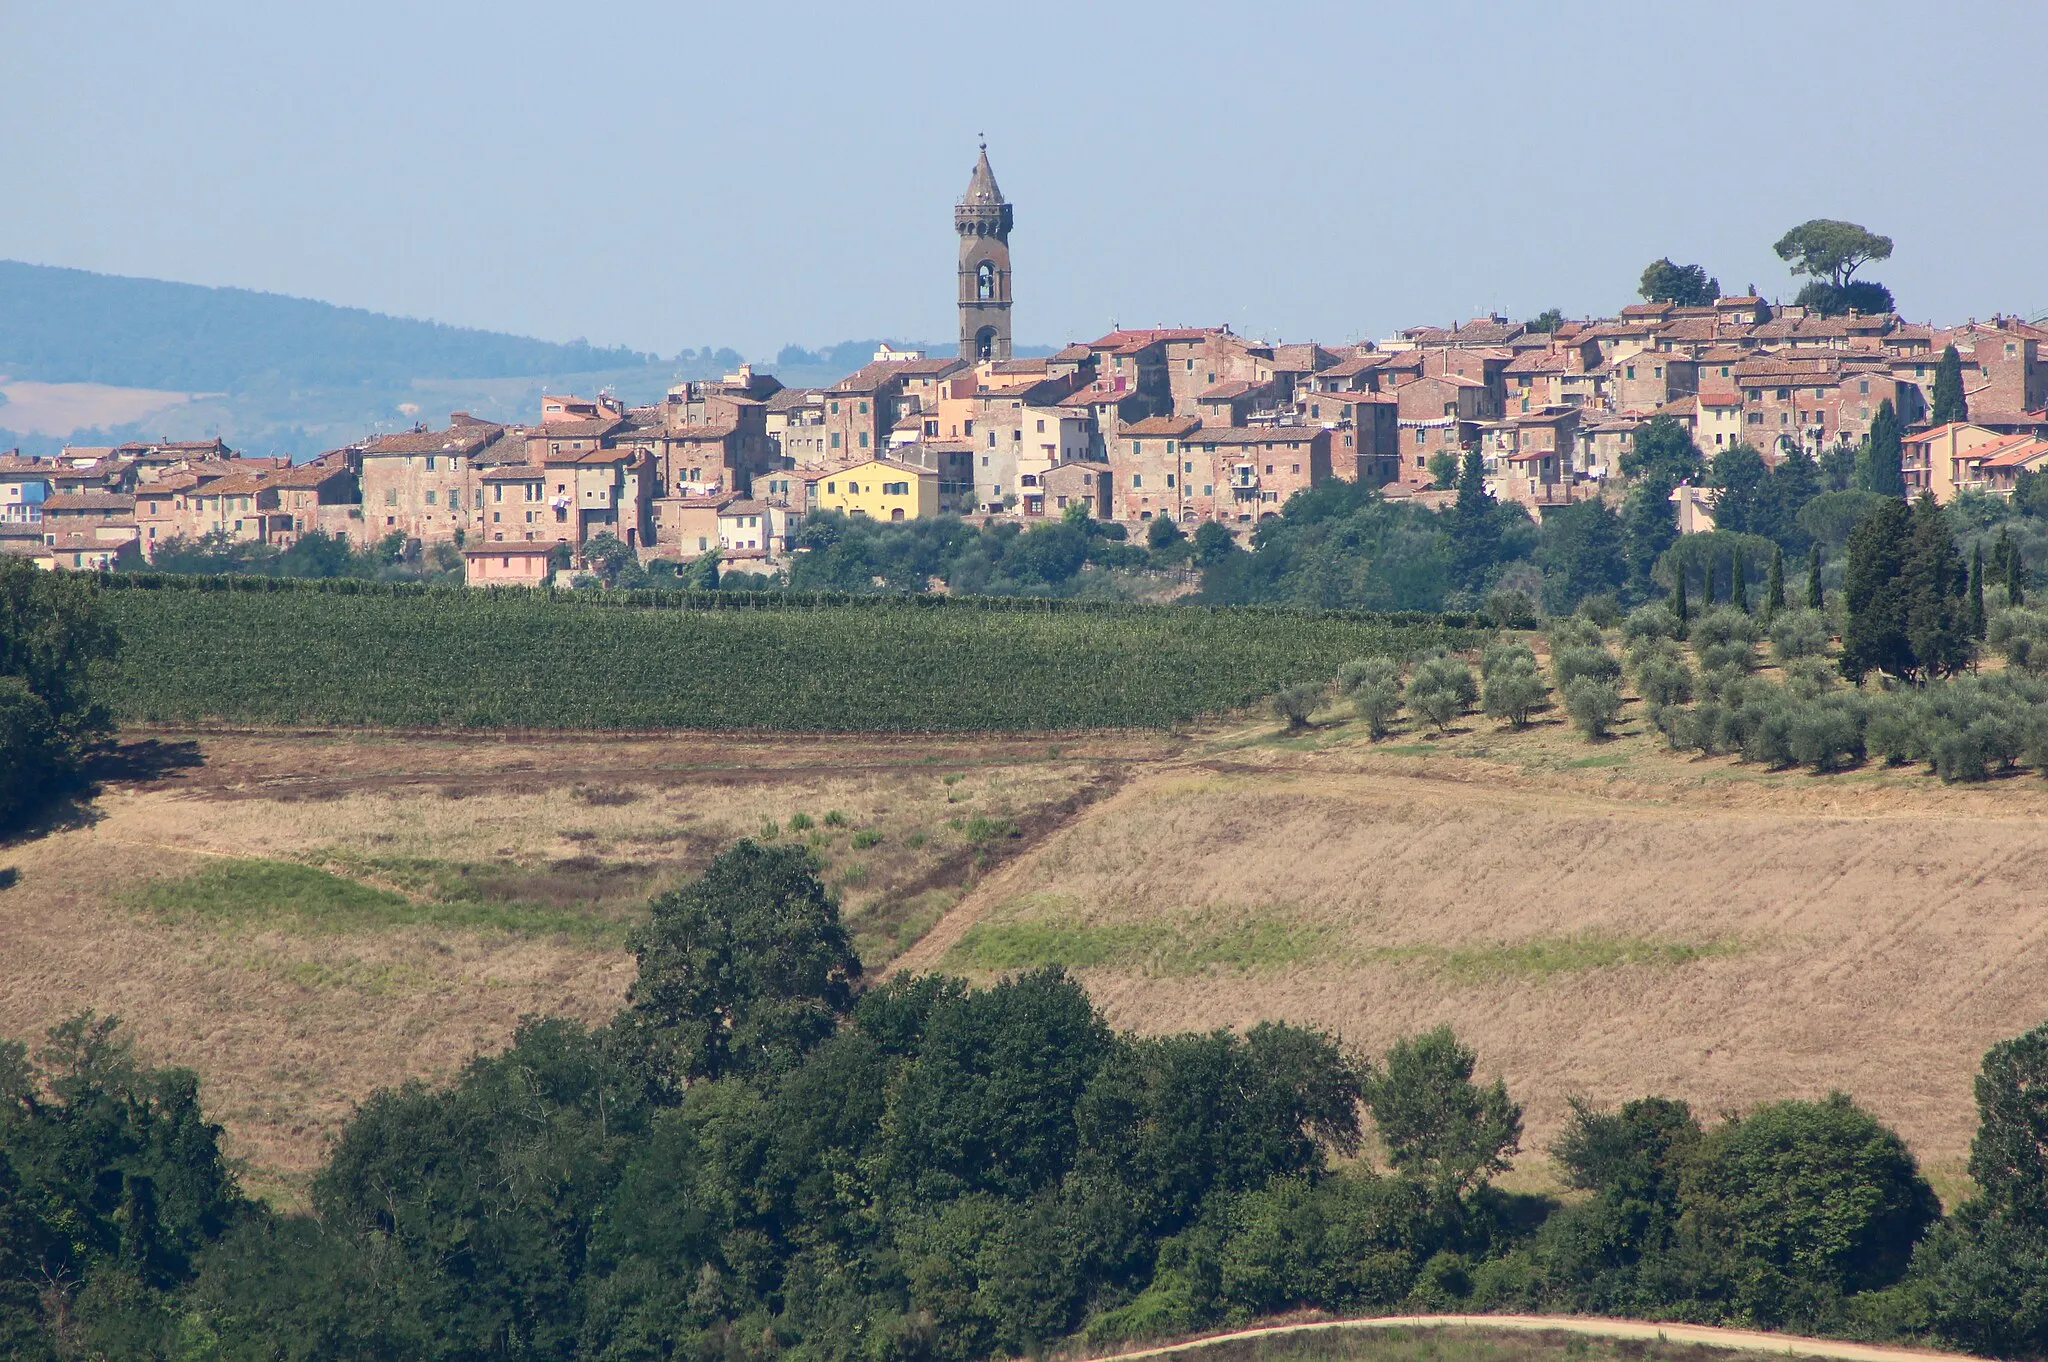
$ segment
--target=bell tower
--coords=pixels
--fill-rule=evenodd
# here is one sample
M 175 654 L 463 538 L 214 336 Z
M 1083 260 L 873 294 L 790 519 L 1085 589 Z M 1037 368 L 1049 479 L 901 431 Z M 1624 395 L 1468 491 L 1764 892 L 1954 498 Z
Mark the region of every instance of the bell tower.
M 984 141 L 965 194 L 955 206 L 955 224 L 959 239 L 958 303 L 960 323 L 960 356 L 970 362 L 1012 358 L 1012 284 L 1008 241 L 1013 223 L 1013 209 L 1002 196 L 991 170 Z

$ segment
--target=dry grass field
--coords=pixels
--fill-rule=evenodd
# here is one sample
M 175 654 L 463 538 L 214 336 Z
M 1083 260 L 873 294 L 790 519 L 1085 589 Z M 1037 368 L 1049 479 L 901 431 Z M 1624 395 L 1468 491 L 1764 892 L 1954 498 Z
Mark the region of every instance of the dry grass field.
M 1949 788 L 1920 773 L 1867 769 L 1823 778 L 1671 753 L 1630 708 L 1617 737 L 1593 746 L 1551 719 L 1519 734 L 1474 717 L 1440 738 L 1404 734 L 1373 745 L 1358 725 L 1330 717 L 1307 735 L 1289 736 L 1263 721 L 1189 745 L 982 883 L 897 965 L 985 975 L 1054 958 L 1075 966 L 1118 1024 L 1147 1031 L 1244 1025 L 1268 1017 L 1318 1024 L 1377 1051 L 1401 1034 L 1449 1021 L 1528 1105 L 1529 1149 L 1549 1143 L 1573 1093 L 1609 1102 L 1652 1092 L 1687 1098 L 1707 1116 L 1774 1098 L 1848 1090 L 1905 1133 L 1945 1193 L 1955 1190 L 1975 1120 L 1969 1081 L 1986 1046 L 2048 1017 L 2048 783 L 2031 776 Z
M 950 907 L 964 885 L 1120 782 L 1131 760 L 1159 753 L 1158 738 L 1046 741 L 586 739 L 219 734 L 202 737 L 129 735 L 128 771 L 68 824 L 0 851 L 0 1035 L 33 1041 L 50 1022 L 85 1007 L 123 1017 L 146 1057 L 194 1066 L 256 1189 L 288 1199 L 297 1193 L 353 1104 L 379 1085 L 451 1075 L 472 1054 L 502 1046 L 522 1014 L 567 1013 L 597 1022 L 619 1006 L 633 969 L 622 939 L 651 894 L 695 872 L 724 844 L 767 832 L 813 845 L 838 890 L 864 958 L 881 964 Z
M 651 894 L 692 873 L 731 839 L 768 832 L 815 847 L 872 969 L 949 969 L 981 977 L 1054 960 L 1075 967 L 1118 1024 L 1150 1031 L 1287 1019 L 1321 1025 L 1366 1048 L 1447 1020 L 1528 1105 L 1531 1182 L 1572 1093 L 1608 1102 L 1652 1091 L 1689 1099 L 1708 1116 L 1772 1098 L 1847 1089 L 1907 1135 L 1946 1195 L 1956 1192 L 1974 1120 L 1969 1081 L 1985 1046 L 2048 1015 L 2048 783 L 2028 775 L 1969 787 L 1872 767 L 1824 778 L 1671 753 L 1629 708 L 1616 738 L 1590 745 L 1548 716 L 1520 734 L 1472 717 L 1441 736 L 1404 731 L 1378 744 L 1334 714 L 1296 735 L 1258 718 L 1188 734 L 1036 739 L 374 736 L 308 733 L 134 734 L 97 800 L 45 833 L 0 849 L 0 1034 L 31 1039 L 53 1020 L 87 1006 L 126 1018 L 146 1057 L 193 1065 L 255 1188 L 289 1201 L 354 1103 L 378 1085 L 449 1075 L 474 1053 L 501 1045 L 521 1015 L 559 1011 L 598 1021 L 617 1007 L 632 972 L 623 937 Z

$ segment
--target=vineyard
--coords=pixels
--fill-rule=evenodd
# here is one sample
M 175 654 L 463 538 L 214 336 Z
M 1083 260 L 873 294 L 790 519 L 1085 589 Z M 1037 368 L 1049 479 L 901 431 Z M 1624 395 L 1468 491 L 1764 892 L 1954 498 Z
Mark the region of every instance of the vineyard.
M 376 585 L 135 577 L 107 579 L 106 605 L 124 644 L 106 693 L 125 721 L 429 727 L 616 729 L 694 728 L 829 731 L 981 731 L 1161 726 L 1244 705 L 1289 683 L 1327 678 L 1348 658 L 1470 643 L 1473 636 L 1454 622 L 1427 618 L 1247 609 L 1100 607 L 1041 601 L 651 592 L 587 595 L 380 588 Z

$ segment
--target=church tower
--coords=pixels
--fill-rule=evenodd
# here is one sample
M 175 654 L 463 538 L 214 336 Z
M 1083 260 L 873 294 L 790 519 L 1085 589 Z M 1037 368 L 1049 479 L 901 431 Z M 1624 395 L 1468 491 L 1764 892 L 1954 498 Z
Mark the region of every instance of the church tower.
M 959 239 L 959 281 L 960 356 L 971 362 L 1012 358 L 1012 284 L 1008 241 L 1013 223 L 1013 209 L 1000 194 L 983 143 L 966 192 L 955 207 L 955 224 Z

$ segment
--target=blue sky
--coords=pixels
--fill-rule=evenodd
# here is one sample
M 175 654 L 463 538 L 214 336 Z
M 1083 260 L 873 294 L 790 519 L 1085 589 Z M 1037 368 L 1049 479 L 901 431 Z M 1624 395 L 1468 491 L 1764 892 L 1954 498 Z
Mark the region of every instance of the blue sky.
M 2048 16 L 2038 4 L 1344 4 L 904 4 L 186 3 L 0 0 L 0 257 L 288 293 L 457 323 L 657 350 L 728 344 L 754 355 L 863 335 L 951 336 L 951 211 L 984 130 L 1002 189 L 1016 204 L 1017 339 L 1050 344 L 1124 325 L 1228 323 L 1245 334 L 1339 342 L 1486 310 L 1611 312 L 1654 256 L 1705 264 L 1727 289 L 1797 290 L 1769 246 L 1786 227 L 1812 216 L 1846 217 L 1896 238 L 1896 256 L 1863 272 L 1892 286 L 1907 314 L 1940 321 L 2048 308 L 2040 129 L 2048 123 Z

